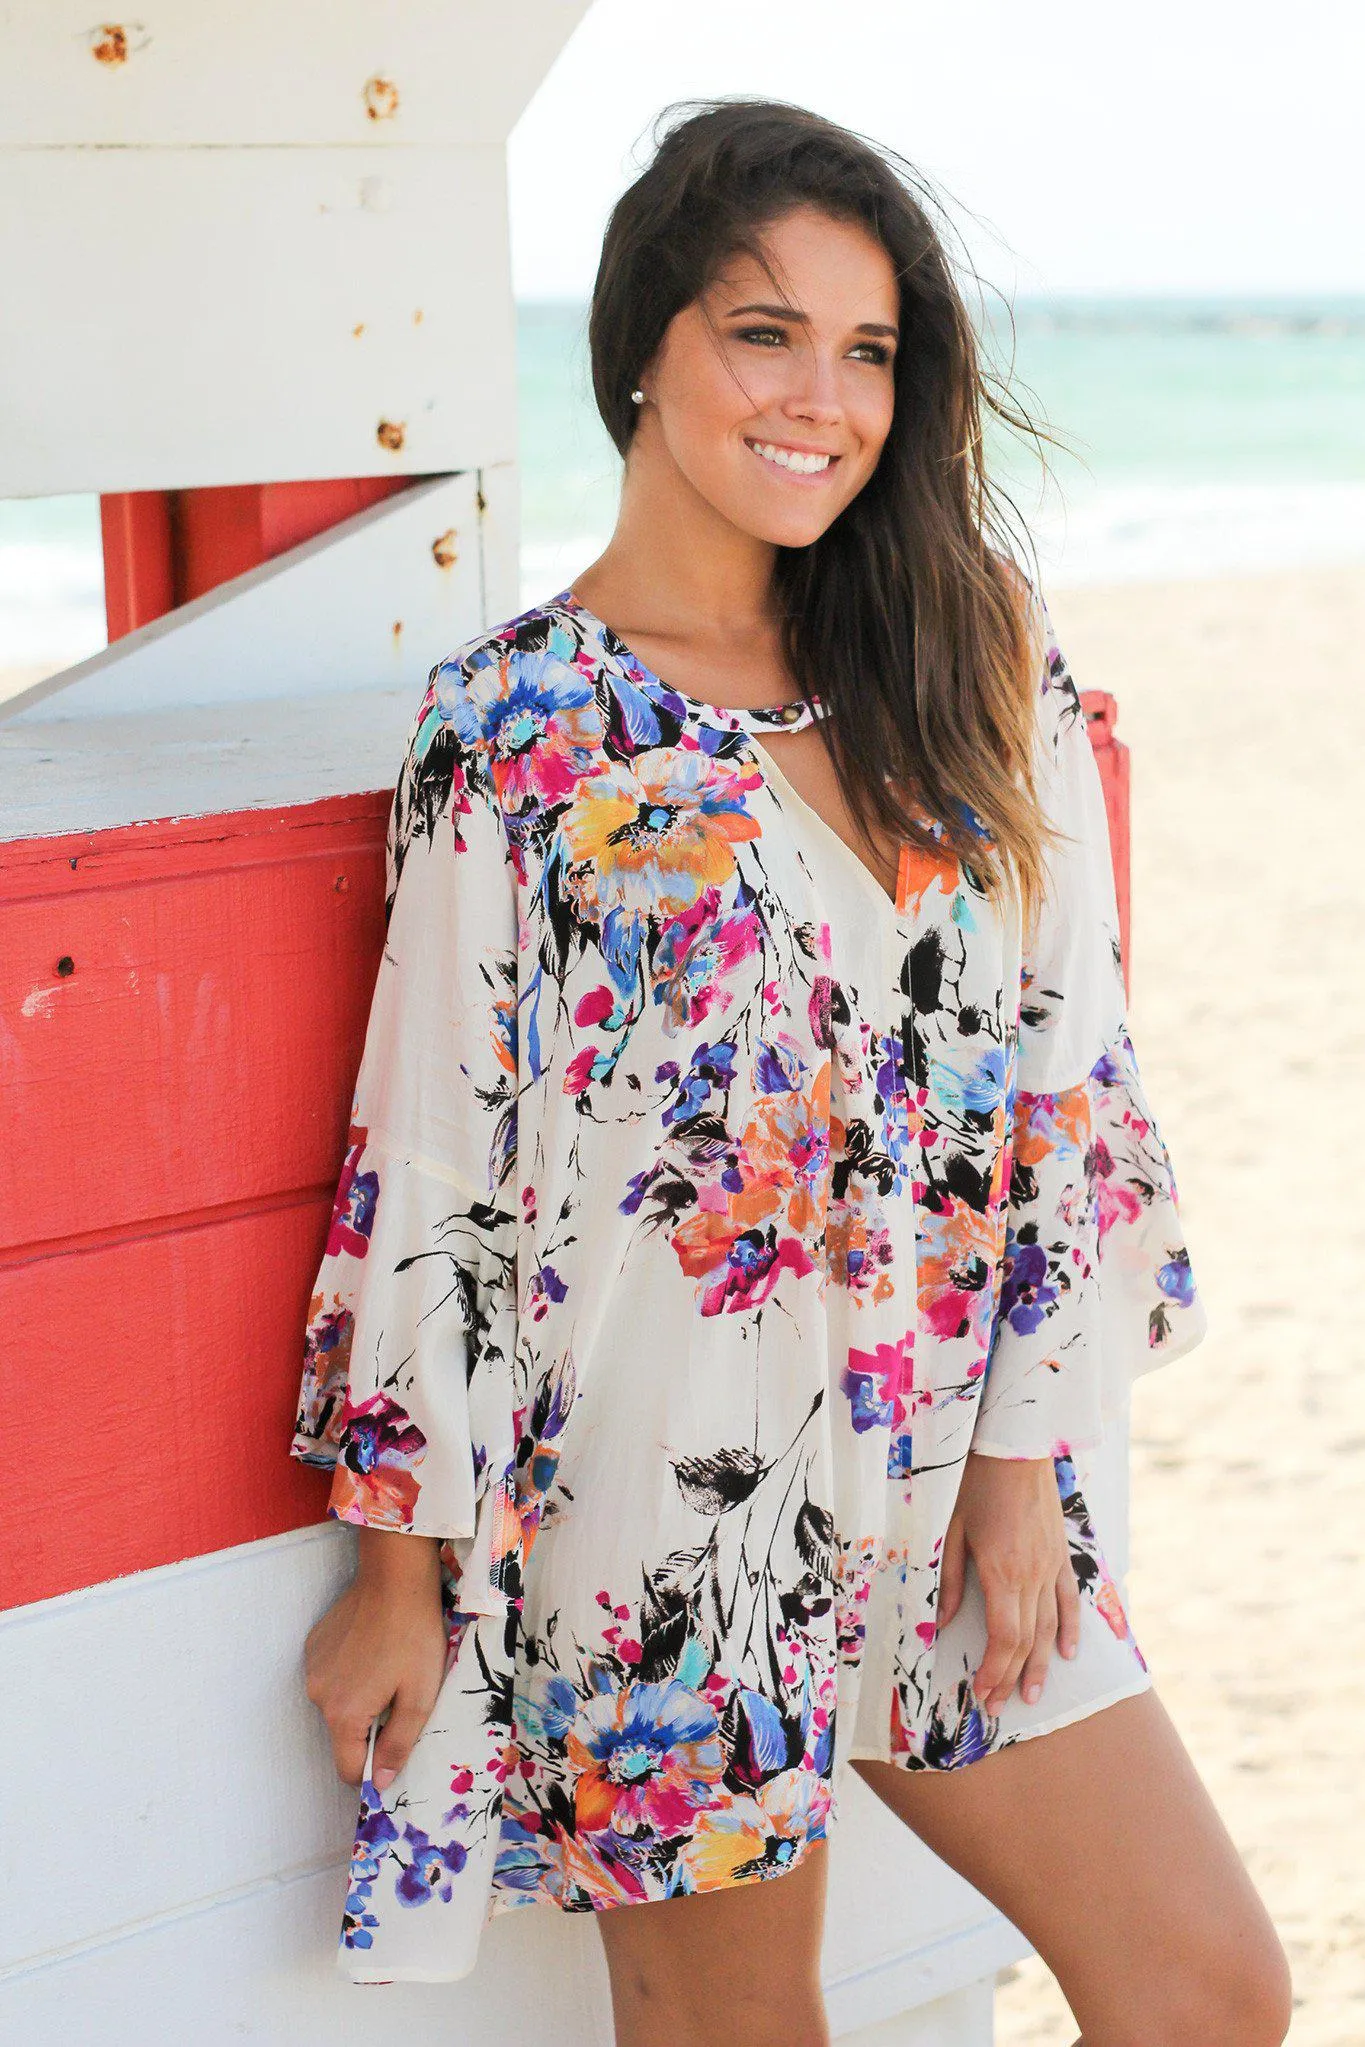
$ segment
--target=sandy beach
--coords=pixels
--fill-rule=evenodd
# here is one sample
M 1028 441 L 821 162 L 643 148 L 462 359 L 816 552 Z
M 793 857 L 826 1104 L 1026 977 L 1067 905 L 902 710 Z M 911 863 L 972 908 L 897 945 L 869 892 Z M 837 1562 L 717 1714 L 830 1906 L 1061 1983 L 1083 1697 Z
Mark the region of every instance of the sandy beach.
M 1365 566 L 1230 580 L 1059 590 L 1048 601 L 1079 686 L 1111 690 L 1133 758 L 1133 1037 L 1176 1168 L 1191 1257 L 1210 1311 L 1211 1333 L 1187 1358 L 1140 1381 L 1134 1395 L 1131 1613 L 1157 1684 L 1270 1906 L 1297 1978 L 1293 2047 L 1358 2047 L 1365 2038 L 1365 1776 L 1355 1755 L 1365 1674 L 1365 1342 L 1357 1309 L 1365 1256 L 1355 1140 L 1365 1076 L 1365 902 L 1358 837 L 1365 801 Z M 1036 1960 L 1009 1974 L 997 1999 L 997 2047 L 1069 2047 L 1076 2031 L 1047 1972 Z

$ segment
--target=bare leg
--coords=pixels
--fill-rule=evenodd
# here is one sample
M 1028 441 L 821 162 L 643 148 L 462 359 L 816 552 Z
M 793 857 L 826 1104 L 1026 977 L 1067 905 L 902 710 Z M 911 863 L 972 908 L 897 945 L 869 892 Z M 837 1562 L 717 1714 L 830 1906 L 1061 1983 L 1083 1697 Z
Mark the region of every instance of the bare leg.
M 827 1842 L 820 1841 L 786 1874 L 728 1889 L 654 1903 L 611 1908 L 596 1915 L 610 1975 L 616 2047 L 729 2047 L 829 2047 L 819 1972 L 827 1873 Z
M 1268 1914 L 1157 1694 L 1149 1690 L 1050 1734 L 1026 1740 L 954 1771 L 906 1771 L 894 1765 L 857 1760 L 852 1766 L 900 1818 L 1019 1927 L 1054 1973 L 1082 2031 L 1084 2047 L 1280 2047 L 1290 2022 L 1288 1966 Z

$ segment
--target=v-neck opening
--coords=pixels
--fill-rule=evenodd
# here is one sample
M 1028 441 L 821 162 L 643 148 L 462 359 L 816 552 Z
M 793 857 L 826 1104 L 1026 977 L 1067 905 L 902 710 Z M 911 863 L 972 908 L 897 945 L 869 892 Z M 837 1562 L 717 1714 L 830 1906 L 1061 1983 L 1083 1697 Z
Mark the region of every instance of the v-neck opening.
M 892 896 L 880 879 L 814 805 L 796 789 L 769 749 L 760 743 L 756 750 L 764 757 L 760 763 L 760 772 L 780 807 L 792 810 L 809 820 L 815 830 L 830 842 L 834 850 L 856 869 L 863 885 L 874 894 L 882 911 L 899 925 L 905 913 L 901 903 Z M 902 841 L 898 874 L 898 897 L 906 883 L 908 844 Z
M 755 743 L 759 772 L 778 807 L 808 818 L 815 830 L 830 842 L 836 854 L 855 869 L 861 885 L 875 898 L 880 914 L 892 920 L 899 931 L 905 913 L 904 899 L 908 881 L 908 841 L 901 844 L 896 897 L 892 896 L 875 873 L 810 802 L 799 793 L 762 739 L 769 733 L 808 729 L 816 717 L 827 715 L 818 696 L 812 705 L 739 708 L 720 706 L 690 696 L 667 683 L 648 666 L 628 643 L 577 597 L 569 585 L 549 602 L 588 624 L 608 658 L 617 659 L 634 671 L 633 678 L 661 700 L 672 700 L 687 714 L 713 725 L 743 731 Z M 784 714 L 796 707 L 806 715 L 793 719 Z

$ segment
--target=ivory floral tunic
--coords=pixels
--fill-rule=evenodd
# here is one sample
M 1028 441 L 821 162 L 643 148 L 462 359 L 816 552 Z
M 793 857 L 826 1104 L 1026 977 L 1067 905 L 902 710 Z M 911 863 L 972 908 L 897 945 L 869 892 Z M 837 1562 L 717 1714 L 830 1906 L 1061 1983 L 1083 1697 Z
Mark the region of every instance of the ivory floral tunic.
M 1102 787 L 1077 692 L 1036 595 L 1038 786 L 1068 841 L 1051 856 L 1047 912 L 1026 956 L 1011 895 L 992 900 L 956 856 L 903 852 L 897 901 L 785 778 L 764 738 L 810 721 L 819 705 L 728 711 L 677 693 L 567 590 L 465 645 L 434 669 L 414 717 L 389 819 L 386 935 L 326 1251 L 310 1308 L 295 1456 L 333 1471 L 328 1512 L 344 1521 L 439 1537 L 449 1652 L 442 1692 L 405 1768 L 381 1797 L 367 1763 L 338 1962 L 356 1982 L 464 1976 L 489 1917 L 520 1905 L 594 1911 L 780 1876 L 831 1830 L 849 1757 L 943 1770 L 1069 1722 L 1149 1683 L 1077 1477 L 1136 1373 L 1187 1350 L 1204 1332 L 1167 1157 L 1129 1042 Z M 935 1623 L 941 1547 L 968 1450 L 1054 1461 L 1082 1606 L 1077 1659 L 1053 1658 L 1039 1703 L 983 1713 L 970 1687 L 987 1635 L 978 1579 L 948 1626 Z

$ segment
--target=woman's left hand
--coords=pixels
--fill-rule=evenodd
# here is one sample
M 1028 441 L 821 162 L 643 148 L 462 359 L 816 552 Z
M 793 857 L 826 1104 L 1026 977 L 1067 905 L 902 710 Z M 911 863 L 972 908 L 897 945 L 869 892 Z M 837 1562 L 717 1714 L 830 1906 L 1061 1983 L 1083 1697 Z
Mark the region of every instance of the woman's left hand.
M 954 1511 L 945 1536 L 938 1609 L 939 1626 L 945 1625 L 961 1607 L 968 1553 L 974 1562 L 985 1598 L 988 1639 L 985 1654 L 973 1680 L 977 1702 L 989 1712 L 998 1714 L 1019 1681 L 1023 1697 L 1031 1705 L 1039 1697 L 1053 1645 L 1068 1659 L 1075 1656 L 1079 1640 L 1079 1601 L 1052 1459 L 1008 1460 L 971 1451 L 967 1457 Z

